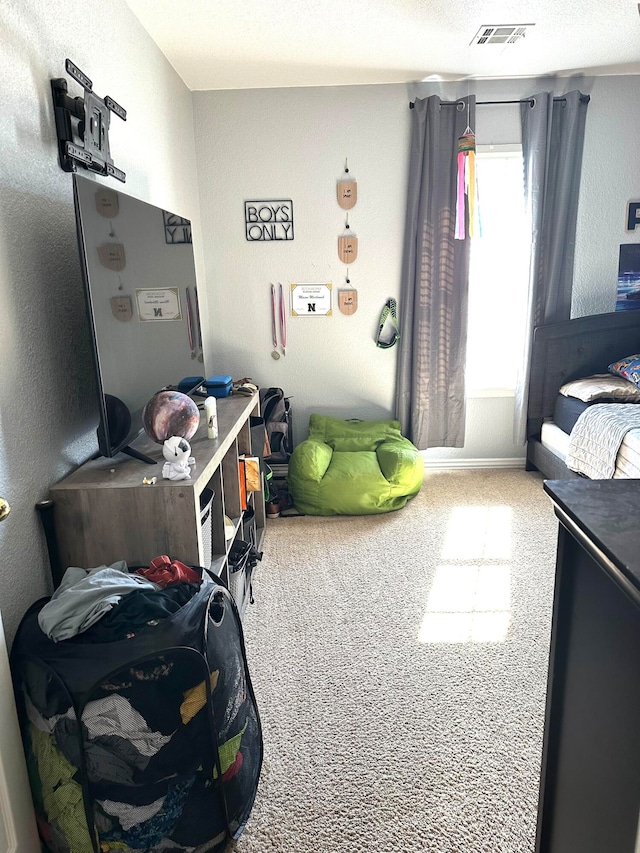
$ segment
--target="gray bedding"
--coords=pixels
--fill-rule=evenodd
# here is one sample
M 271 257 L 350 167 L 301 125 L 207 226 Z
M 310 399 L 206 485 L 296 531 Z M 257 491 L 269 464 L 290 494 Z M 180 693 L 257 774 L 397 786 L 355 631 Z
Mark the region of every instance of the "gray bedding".
M 565 462 L 569 469 L 593 479 L 611 479 L 616 469 L 616 463 L 623 440 L 630 430 L 640 429 L 640 407 L 636 404 L 597 404 L 588 407 L 578 418 L 570 436 L 569 446 Z

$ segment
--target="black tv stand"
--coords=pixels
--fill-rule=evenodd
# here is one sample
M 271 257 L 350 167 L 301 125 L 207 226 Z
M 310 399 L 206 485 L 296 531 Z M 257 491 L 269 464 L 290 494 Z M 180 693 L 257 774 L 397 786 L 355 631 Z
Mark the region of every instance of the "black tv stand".
M 138 460 L 148 464 L 158 464 L 158 461 L 150 457 L 128 445 L 121 448 L 120 452 L 128 455 Z

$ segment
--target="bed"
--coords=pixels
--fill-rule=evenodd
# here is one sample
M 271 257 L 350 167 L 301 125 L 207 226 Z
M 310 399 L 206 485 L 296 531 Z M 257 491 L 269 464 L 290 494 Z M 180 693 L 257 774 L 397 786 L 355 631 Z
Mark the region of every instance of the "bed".
M 625 312 L 617 312 L 573 319 L 566 322 L 537 327 L 534 333 L 531 364 L 527 424 L 527 470 L 539 470 L 547 479 L 571 479 L 583 476 L 567 468 L 564 460 L 569 436 L 554 423 L 553 418 L 560 387 L 572 380 L 606 372 L 609 364 L 623 357 L 640 352 L 640 310 Z M 624 436 L 614 477 L 631 478 L 640 477 L 640 431 L 633 429 Z M 630 465 L 625 461 L 628 457 L 632 460 Z

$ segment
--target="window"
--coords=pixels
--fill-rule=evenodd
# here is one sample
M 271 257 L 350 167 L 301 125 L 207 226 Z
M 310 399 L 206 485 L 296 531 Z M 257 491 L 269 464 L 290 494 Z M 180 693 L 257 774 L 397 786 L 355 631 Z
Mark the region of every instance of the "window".
M 530 250 L 530 233 L 527 227 L 525 214 L 522 155 L 521 146 L 478 146 L 476 163 L 481 232 L 471 242 L 466 380 L 467 396 L 485 396 L 513 393 L 521 353 L 527 294 Z

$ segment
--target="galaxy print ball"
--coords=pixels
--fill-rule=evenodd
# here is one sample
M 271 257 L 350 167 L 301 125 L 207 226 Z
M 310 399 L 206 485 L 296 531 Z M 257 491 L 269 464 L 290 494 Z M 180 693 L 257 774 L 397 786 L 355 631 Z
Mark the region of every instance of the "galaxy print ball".
M 172 436 L 180 436 L 189 441 L 199 428 L 200 414 L 195 402 L 185 394 L 177 391 L 160 391 L 153 396 L 144 407 L 142 414 L 142 420 L 145 431 L 152 440 L 160 444 Z

